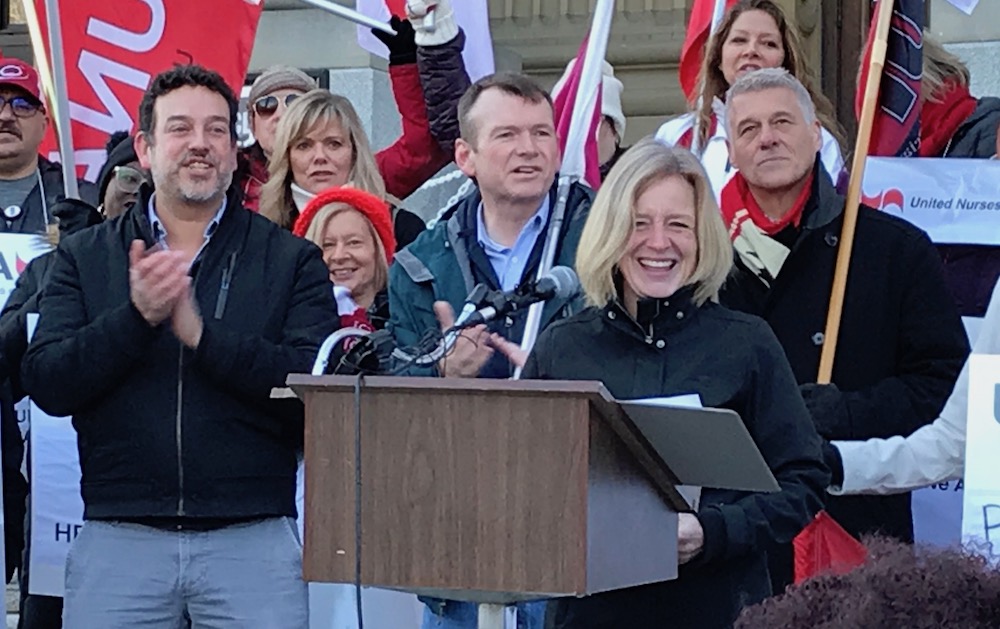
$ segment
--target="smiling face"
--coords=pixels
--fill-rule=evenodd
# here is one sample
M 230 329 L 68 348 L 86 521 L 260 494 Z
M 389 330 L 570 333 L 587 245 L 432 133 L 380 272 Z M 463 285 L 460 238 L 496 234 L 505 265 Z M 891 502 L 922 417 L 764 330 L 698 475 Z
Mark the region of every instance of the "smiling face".
M 762 10 L 751 10 L 743 13 L 735 20 L 722 46 L 722 57 L 720 69 L 727 83 L 731 85 L 743 74 L 757 69 L 781 67 L 784 61 L 785 53 L 782 37 L 774 18 Z
M 377 285 L 378 268 L 377 259 L 379 252 L 375 242 L 376 235 L 369 221 L 358 211 L 351 209 L 344 209 L 333 214 L 326 222 L 320 243 L 324 260 L 330 273 L 330 280 L 336 285 L 349 289 L 356 303 L 363 307 L 369 306 L 374 300 L 375 294 L 384 287 Z
M 456 163 L 466 176 L 475 178 L 485 201 L 525 205 L 537 207 L 552 186 L 560 161 L 552 108 L 546 100 L 533 102 L 495 88 L 484 90 L 469 113 L 475 128 L 474 137 L 456 141 Z
M 155 123 L 151 132 L 138 134 L 134 145 L 142 167 L 150 171 L 159 198 L 172 200 L 183 204 L 209 206 L 217 210 L 231 182 L 236 166 L 236 143 L 230 128 L 230 110 L 226 99 L 218 93 L 202 86 L 183 86 L 160 96 L 155 101 L 153 115 Z
M 305 135 L 292 142 L 289 151 L 289 161 L 293 182 L 310 193 L 316 194 L 332 187 L 345 185 L 350 179 L 353 166 L 353 148 L 351 139 L 338 121 L 332 120 L 315 124 Z
M 623 256 L 618 265 L 624 281 L 624 297 L 627 306 L 634 317 L 636 310 L 636 302 L 643 298 L 666 298 L 687 284 L 697 265 L 698 251 L 696 224 L 695 190 L 682 176 L 671 175 L 649 185 L 638 197 L 635 204 L 633 227 Z
M 821 144 L 821 126 L 817 119 L 807 123 L 801 105 L 792 89 L 779 87 L 735 95 L 729 105 L 729 141 L 731 162 L 752 187 L 773 191 L 778 191 L 790 188 L 805 178 L 812 169 Z

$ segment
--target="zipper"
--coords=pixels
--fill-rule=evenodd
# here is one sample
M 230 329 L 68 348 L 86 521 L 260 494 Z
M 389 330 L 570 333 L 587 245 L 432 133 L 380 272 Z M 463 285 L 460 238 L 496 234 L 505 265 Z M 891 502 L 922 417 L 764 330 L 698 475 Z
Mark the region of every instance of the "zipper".
M 179 350 L 178 371 L 177 398 L 176 423 L 176 438 L 178 473 L 178 501 L 177 516 L 181 517 L 185 516 L 184 495 L 184 481 L 183 460 L 182 429 L 183 385 L 184 345 L 180 344 Z
M 230 256 L 227 266 L 223 271 L 221 284 L 213 317 L 217 320 L 221 320 L 224 314 L 226 306 L 232 278 L 235 268 L 238 252 L 233 252 Z

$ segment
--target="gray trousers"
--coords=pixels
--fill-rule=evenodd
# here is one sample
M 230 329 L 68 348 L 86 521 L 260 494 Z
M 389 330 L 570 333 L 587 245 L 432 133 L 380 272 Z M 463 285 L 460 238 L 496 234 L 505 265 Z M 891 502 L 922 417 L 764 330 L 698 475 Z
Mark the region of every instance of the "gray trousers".
M 177 629 L 189 626 L 193 629 L 308 629 L 307 586 L 302 577 L 302 553 L 295 521 L 290 518 L 273 518 L 207 531 L 169 531 L 131 523 L 87 521 L 68 551 L 63 619 L 65 629 Z

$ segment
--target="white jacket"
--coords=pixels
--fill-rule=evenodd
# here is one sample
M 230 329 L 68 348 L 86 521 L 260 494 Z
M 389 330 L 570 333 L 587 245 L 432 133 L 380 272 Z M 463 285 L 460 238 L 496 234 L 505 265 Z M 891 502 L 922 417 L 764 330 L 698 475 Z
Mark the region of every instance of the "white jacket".
M 701 160 L 718 201 L 723 187 L 735 173 L 736 169 L 729 163 L 729 151 L 726 143 L 727 137 L 725 114 L 725 104 L 716 98 L 713 103 L 713 111 L 717 120 L 716 131 L 709 139 L 704 149 Z M 844 163 L 838 143 L 824 127 L 822 133 L 821 160 L 835 185 L 844 167 Z M 690 112 L 669 120 L 660 127 L 655 136 L 657 140 L 671 146 L 675 145 L 687 131 L 693 127 L 695 115 Z
M 960 374 L 953 392 L 944 407 L 939 418 L 905 438 L 897 436 L 886 439 L 873 439 L 865 441 L 834 441 L 842 456 L 845 472 L 843 486 L 828 490 L 834 495 L 867 493 L 882 494 L 905 492 L 931 484 L 957 478 L 963 474 L 964 466 L 969 378 L 967 361 Z M 976 354 L 1000 354 L 1000 282 L 997 283 L 973 349 Z

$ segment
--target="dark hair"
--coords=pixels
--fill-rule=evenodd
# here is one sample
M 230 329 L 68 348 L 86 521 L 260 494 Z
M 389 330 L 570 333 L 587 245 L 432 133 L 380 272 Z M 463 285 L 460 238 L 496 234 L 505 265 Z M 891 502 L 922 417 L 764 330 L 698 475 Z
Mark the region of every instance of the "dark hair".
M 236 126 L 238 107 L 238 101 L 230 87 L 218 73 L 198 65 L 178 65 L 155 76 L 143 95 L 139 108 L 139 131 L 148 136 L 152 135 L 155 124 L 155 101 L 160 97 L 185 86 L 197 86 L 204 87 L 222 96 L 227 101 L 230 117 L 229 124 L 231 139 L 237 140 Z
M 552 99 L 548 92 L 535 80 L 523 74 L 508 72 L 502 72 L 483 77 L 471 85 L 460 99 L 457 107 L 460 132 L 460 137 L 464 140 L 471 143 L 475 141 L 476 129 L 470 117 L 470 111 L 483 93 L 491 89 L 496 89 L 534 104 L 545 102 L 552 106 Z
M 132 138 L 127 130 L 119 130 L 121 131 L 116 131 L 110 134 L 105 146 L 106 153 L 111 154 L 117 146 L 122 142 L 126 140 L 131 142 Z
M 870 556 L 865 564 L 842 576 L 829 575 L 811 579 L 779 596 L 745 609 L 735 624 L 735 629 L 855 629 L 902 627 L 909 629 L 932 629 L 947 628 L 980 629 L 995 628 L 1000 617 L 1000 571 L 988 565 L 984 558 L 958 549 L 917 548 L 891 540 L 873 538 L 865 540 Z

